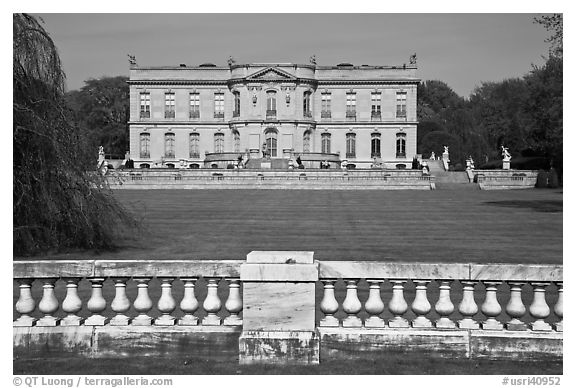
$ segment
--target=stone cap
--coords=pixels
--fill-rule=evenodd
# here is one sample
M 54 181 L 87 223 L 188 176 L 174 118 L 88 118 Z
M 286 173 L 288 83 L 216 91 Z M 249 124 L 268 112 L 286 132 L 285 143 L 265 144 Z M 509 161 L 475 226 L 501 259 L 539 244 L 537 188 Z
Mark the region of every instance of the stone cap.
M 308 251 L 252 251 L 247 256 L 247 263 L 255 263 L 278 264 L 313 264 L 313 258 L 314 252 Z

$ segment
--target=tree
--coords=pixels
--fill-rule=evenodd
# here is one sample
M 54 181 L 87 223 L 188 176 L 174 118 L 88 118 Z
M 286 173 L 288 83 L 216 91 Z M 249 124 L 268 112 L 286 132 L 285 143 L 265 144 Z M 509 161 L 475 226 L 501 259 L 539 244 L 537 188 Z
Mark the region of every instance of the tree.
M 563 58 L 563 14 L 554 14 L 552 15 L 545 15 L 538 17 L 534 18 L 534 22 L 541 25 L 545 27 L 547 31 L 552 31 L 553 34 L 545 41 L 551 44 L 549 51 L 549 56 Z
M 66 94 L 69 105 L 73 111 L 75 118 L 82 130 L 86 132 L 90 143 L 94 149 L 100 145 L 104 147 L 106 153 L 111 154 L 118 158 L 122 158 L 129 147 L 128 134 L 129 106 L 129 88 L 127 82 L 128 78 L 123 76 L 103 77 L 99 79 L 88 79 L 79 91 L 72 91 Z
M 67 248 L 113 248 L 126 228 L 137 228 L 138 224 L 115 200 L 102 177 L 96 171 L 96 151 L 90 148 L 78 127 L 72 121 L 64 99 L 65 77 L 55 45 L 40 23 L 32 16 L 25 14 L 13 14 L 13 233 L 14 251 L 16 255 L 32 254 Z

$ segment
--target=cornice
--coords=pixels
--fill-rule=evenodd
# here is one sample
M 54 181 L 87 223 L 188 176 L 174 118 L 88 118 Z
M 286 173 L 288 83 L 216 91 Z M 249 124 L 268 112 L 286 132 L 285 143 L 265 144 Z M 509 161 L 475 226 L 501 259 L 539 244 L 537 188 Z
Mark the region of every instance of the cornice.
M 248 79 L 248 77 L 242 78 L 235 78 L 224 80 L 130 80 L 126 82 L 130 85 L 139 86 L 184 86 L 189 85 L 193 86 L 202 85 L 229 86 L 240 84 L 253 84 L 276 83 L 288 83 L 305 84 L 314 86 L 337 85 L 393 85 L 401 84 L 405 85 L 412 84 L 416 85 L 420 83 L 421 79 L 374 80 L 318 80 L 310 78 L 297 78 L 284 80 L 275 78 L 267 79 Z

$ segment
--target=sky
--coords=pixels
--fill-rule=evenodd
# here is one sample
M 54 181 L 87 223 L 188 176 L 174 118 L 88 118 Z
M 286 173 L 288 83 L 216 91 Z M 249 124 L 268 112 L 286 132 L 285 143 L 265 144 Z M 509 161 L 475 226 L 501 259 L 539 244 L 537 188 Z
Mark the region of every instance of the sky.
M 418 76 L 424 80 L 443 80 L 462 97 L 468 97 L 475 87 L 484 82 L 522 76 L 530 71 L 533 64 L 542 65 L 549 46 L 545 41 L 550 34 L 540 25 L 533 23 L 534 14 L 356 14 L 346 13 L 330 14 L 80 14 L 38 14 L 58 47 L 67 77 L 69 90 L 80 89 L 86 79 L 107 76 L 128 75 L 128 54 L 135 55 L 139 65 L 196 65 L 207 62 L 225 66 L 230 55 L 239 63 L 266 62 L 308 63 L 310 55 L 316 55 L 317 65 L 333 65 L 344 62 L 360 65 L 399 65 L 409 62 L 410 55 L 416 53 L 418 60 Z

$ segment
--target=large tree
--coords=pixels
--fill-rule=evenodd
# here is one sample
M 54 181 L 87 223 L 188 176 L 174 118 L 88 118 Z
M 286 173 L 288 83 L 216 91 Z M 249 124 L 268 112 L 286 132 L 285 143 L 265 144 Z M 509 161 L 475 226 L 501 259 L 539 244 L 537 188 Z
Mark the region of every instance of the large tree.
M 129 88 L 127 82 L 128 78 L 123 76 L 103 77 L 99 79 L 88 79 L 80 90 L 67 93 L 67 99 L 81 128 L 88 136 L 90 142 L 93 147 L 104 146 L 105 152 L 116 158 L 122 158 L 129 147 L 128 136 L 129 100 Z
M 137 226 L 132 217 L 116 202 L 106 184 L 95 169 L 97 154 L 96 150 L 89 147 L 84 136 L 71 119 L 64 100 L 65 77 L 55 45 L 49 35 L 34 17 L 24 14 L 13 14 L 13 238 L 15 255 L 40 253 L 67 248 L 112 248 L 126 227 L 132 228 Z

